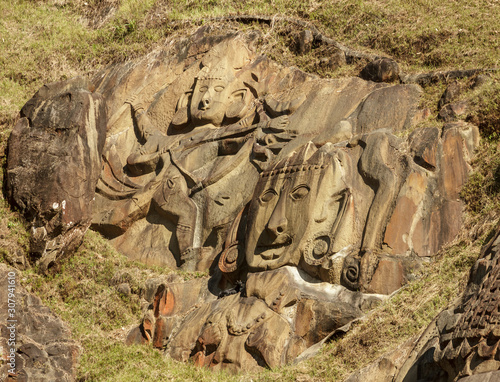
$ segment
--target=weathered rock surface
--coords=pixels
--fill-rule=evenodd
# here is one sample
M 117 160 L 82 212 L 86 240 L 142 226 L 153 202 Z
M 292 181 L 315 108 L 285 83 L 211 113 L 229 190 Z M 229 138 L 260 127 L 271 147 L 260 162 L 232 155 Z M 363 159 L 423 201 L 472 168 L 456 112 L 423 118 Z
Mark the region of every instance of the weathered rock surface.
M 70 253 L 79 246 L 92 218 L 92 204 L 96 183 L 101 173 L 101 154 L 105 139 L 105 123 L 106 119 L 105 106 L 101 95 L 91 91 L 92 85 L 82 77 L 65 82 L 49 84 L 40 89 L 35 95 L 21 110 L 21 118 L 13 129 L 9 142 L 7 173 L 7 195 L 20 209 L 32 225 L 32 238 L 30 248 L 41 269 L 46 269 L 66 253 Z
M 63 381 L 74 381 L 76 377 L 76 370 L 78 358 L 80 351 L 79 345 L 71 339 L 71 334 L 67 325 L 52 313 L 48 307 L 44 306 L 39 298 L 28 293 L 20 284 L 19 276 L 16 270 L 0 263 L 0 289 L 5 292 L 0 294 L 0 340 L 1 356 L 0 371 L 5 381 L 38 381 L 42 382 Z
M 305 54 L 310 52 L 314 41 L 314 37 L 312 31 L 308 29 L 303 29 L 305 30 L 301 31 L 296 39 L 297 45 L 297 49 L 299 54 Z
M 440 109 L 447 104 L 448 104 L 454 101 L 461 95 L 464 90 L 464 86 L 462 86 L 459 82 L 455 80 L 448 85 L 438 103 L 438 109 Z
M 457 193 L 467 178 L 470 157 L 478 142 L 477 127 L 459 122 L 437 127 L 414 126 L 426 114 L 417 108 L 422 90 L 419 86 L 367 81 L 360 78 L 322 79 L 291 67 L 283 67 L 258 54 L 256 33 L 215 35 L 205 26 L 188 39 L 175 42 L 140 59 L 103 70 L 92 79 L 93 92 L 84 93 L 94 101 L 94 112 L 68 118 L 79 126 L 107 126 L 91 224 L 129 258 L 157 265 L 209 272 L 211 277 L 184 282 L 172 279 L 150 281 L 147 296 L 150 305 L 141 324 L 128 335 L 127 343 L 150 343 L 179 360 L 192 359 L 197 365 L 234 370 L 279 366 L 290 361 L 366 311 L 406 283 L 423 258 L 434 256 L 441 247 L 453 239 L 461 226 L 461 204 Z M 12 197 L 21 207 L 29 204 L 15 194 L 24 189 L 16 179 L 17 159 L 8 162 Z M 94 197 L 91 192 L 74 200 L 67 195 L 64 210 L 80 210 L 81 221 L 87 221 L 80 203 Z M 16 150 L 30 119 L 24 118 L 13 134 L 11 145 Z M 382 81 L 390 81 L 397 68 L 380 63 Z M 74 177 L 75 185 L 83 178 L 90 190 L 93 169 L 84 176 Z M 40 114 L 31 102 L 23 110 L 25 115 Z M 82 164 L 82 171 L 95 168 L 97 161 Z M 60 95 L 51 110 L 59 110 Z M 104 103 L 107 117 L 99 110 Z M 94 156 L 101 151 L 86 151 Z
M 498 370 L 500 366 L 500 354 L 497 350 L 500 342 L 498 285 L 500 277 L 500 229 L 496 233 L 489 243 L 484 247 L 480 256 L 471 271 L 469 282 L 463 296 L 448 309 L 439 314 L 416 343 L 398 372 L 394 370 L 390 375 L 398 382 L 427 381 L 485 381 L 498 379 Z
M 451 122 L 457 120 L 459 116 L 464 115 L 467 111 L 469 107 L 467 101 L 462 101 L 454 103 L 446 104 L 440 111 L 437 117 L 445 122 Z
M 492 372 L 488 372 L 463 378 L 459 379 L 460 382 L 494 382 L 500 380 L 500 371 L 490 371 Z
M 224 291 L 217 297 L 207 291 L 215 287 L 206 279 L 199 279 L 186 282 L 157 283 L 156 294 L 147 296 L 151 305 L 140 326 L 129 333 L 127 343 L 149 343 L 160 349 L 165 349 L 175 359 L 182 361 L 192 360 L 197 364 L 215 369 L 226 368 L 232 371 L 247 370 L 279 366 L 292 360 L 336 329 L 350 322 L 382 300 L 383 296 L 350 291 L 340 286 L 327 283 L 317 283 L 294 267 L 285 267 L 275 270 L 249 274 L 244 289 L 237 291 Z

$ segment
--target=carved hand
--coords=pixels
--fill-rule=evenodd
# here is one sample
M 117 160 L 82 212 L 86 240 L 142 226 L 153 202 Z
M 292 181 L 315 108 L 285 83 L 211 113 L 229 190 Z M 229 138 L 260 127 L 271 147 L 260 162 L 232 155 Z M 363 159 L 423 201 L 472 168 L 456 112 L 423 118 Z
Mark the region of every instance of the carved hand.
M 273 132 L 277 132 L 276 133 L 285 131 L 289 123 L 289 119 L 287 115 L 284 115 L 273 119 L 269 121 L 269 125 L 266 127 Z
M 143 103 L 139 100 L 141 99 L 138 100 L 138 96 L 139 95 L 135 94 L 125 100 L 125 103 L 127 103 L 131 105 L 132 109 L 135 113 L 143 112 L 145 111 L 145 107 Z
M 159 155 L 162 155 L 168 152 L 170 147 L 167 145 L 164 146 L 158 151 Z

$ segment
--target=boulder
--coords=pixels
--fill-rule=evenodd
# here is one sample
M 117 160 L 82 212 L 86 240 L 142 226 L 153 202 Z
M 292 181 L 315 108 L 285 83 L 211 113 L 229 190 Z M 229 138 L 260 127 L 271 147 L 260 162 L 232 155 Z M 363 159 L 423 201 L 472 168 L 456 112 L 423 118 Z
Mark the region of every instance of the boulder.
M 297 38 L 298 52 L 301 55 L 309 53 L 311 51 L 313 42 L 314 42 L 314 37 L 312 31 L 308 29 L 303 29 L 299 34 Z
M 460 102 L 446 104 L 443 108 L 439 111 L 438 118 L 446 122 L 452 122 L 458 120 L 459 117 L 465 115 L 469 109 L 469 105 L 467 101 L 458 101 Z
M 27 292 L 20 284 L 20 273 L 13 268 L 0 263 L 0 286 L 5 293 L 0 294 L 0 348 L 3 361 L 0 370 L 6 381 L 38 381 L 42 382 L 61 381 L 75 381 L 77 365 L 80 350 L 79 344 L 71 338 L 71 332 L 67 325 L 44 305 L 39 298 Z
M 32 233 L 30 249 L 40 268 L 46 270 L 63 256 L 71 254 L 79 245 L 92 219 L 92 209 L 95 187 L 101 172 L 101 155 L 105 139 L 105 105 L 101 95 L 92 92 L 92 85 L 84 78 L 76 78 L 69 81 L 50 84 L 43 87 L 26 104 L 21 111 L 21 117 L 13 130 L 9 140 L 7 171 L 7 196 L 20 210 L 32 226 Z
M 399 65 L 393 60 L 389 58 L 380 58 L 372 61 L 367 64 L 360 73 L 360 77 L 368 81 L 381 82 L 393 82 L 399 79 Z
M 461 95 L 464 90 L 464 86 L 463 86 L 456 80 L 452 82 L 447 86 L 438 103 L 438 109 L 440 109 L 445 105 L 450 103 L 454 101 Z

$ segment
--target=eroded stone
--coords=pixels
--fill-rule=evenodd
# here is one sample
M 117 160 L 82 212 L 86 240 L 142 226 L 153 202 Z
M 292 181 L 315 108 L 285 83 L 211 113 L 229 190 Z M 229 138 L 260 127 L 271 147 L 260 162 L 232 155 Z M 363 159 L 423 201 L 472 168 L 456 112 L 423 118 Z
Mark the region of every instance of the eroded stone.
M 89 195 L 95 196 L 92 217 L 93 227 L 109 238 L 115 247 L 134 260 L 183 270 L 208 272 L 211 276 L 186 282 L 172 275 L 148 281 L 145 288 L 146 310 L 140 325 L 129 333 L 126 343 L 148 343 L 177 359 L 216 369 L 252 370 L 283 365 L 332 335 L 347 330 L 348 324 L 403 285 L 422 257 L 434 256 L 443 245 L 453 240 L 461 224 L 461 203 L 457 195 L 469 172 L 468 162 L 477 143 L 477 131 L 459 122 L 440 128 L 419 128 L 407 134 L 425 114 L 418 107 L 421 90 L 420 86 L 382 83 L 353 78 L 325 80 L 293 68 L 283 67 L 258 54 L 254 33 L 214 36 L 205 26 L 189 38 L 134 61 L 104 69 L 92 79 L 92 90 L 73 91 L 72 99 L 85 95 L 104 104 L 108 114 L 104 124 L 106 132 L 99 179 Z M 70 115 L 70 120 L 90 120 L 89 125 L 102 126 L 99 112 Z M 76 202 L 68 196 L 64 203 L 50 199 L 52 210 L 74 211 Z M 29 127 L 28 119 L 22 119 L 12 138 L 12 148 L 19 147 L 18 137 Z M 34 240 L 43 243 L 51 228 L 36 226 Z M 30 358 L 45 357 L 45 353 L 27 347 Z M 25 106 L 26 113 L 40 113 L 33 102 Z M 128 290 L 117 277 L 116 285 L 126 295 Z M 80 81 L 56 85 L 65 89 Z M 62 96 L 54 105 L 70 101 Z M 53 123 L 40 118 L 42 126 Z
M 65 254 L 69 254 L 80 245 L 83 236 L 90 224 L 95 186 L 101 172 L 101 155 L 105 137 L 105 106 L 102 95 L 91 91 L 92 85 L 81 77 L 65 82 L 49 84 L 40 89 L 21 111 L 21 118 L 15 126 L 10 138 L 7 171 L 7 195 L 20 209 L 32 225 L 32 233 L 30 249 L 37 260 L 41 269 L 45 270 Z
M 2 361 L 1 374 L 9 380 L 34 380 L 43 382 L 56 381 L 71 381 L 76 379 L 76 371 L 80 348 L 76 341 L 72 339 L 69 327 L 59 318 L 52 313 L 48 307 L 44 306 L 39 298 L 28 293 L 19 283 L 19 276 L 18 271 L 3 264 L 0 264 L 0 285 L 4 291 L 8 291 L 8 287 L 15 286 L 15 299 L 10 298 L 7 293 L 1 293 L 0 298 L 0 343 L 2 351 L 2 359 L 7 360 L 10 355 L 10 349 L 14 349 L 15 365 L 15 372 L 11 373 L 9 363 Z M 10 308 L 8 304 L 15 300 L 15 309 Z

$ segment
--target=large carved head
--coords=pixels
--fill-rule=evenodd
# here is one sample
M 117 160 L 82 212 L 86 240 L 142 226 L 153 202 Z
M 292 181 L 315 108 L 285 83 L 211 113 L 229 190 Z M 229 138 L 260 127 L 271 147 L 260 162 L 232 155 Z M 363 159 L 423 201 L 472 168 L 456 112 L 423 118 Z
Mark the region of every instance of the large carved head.
M 262 173 L 249 208 L 245 246 L 245 257 L 251 271 L 275 269 L 287 265 L 298 266 L 314 276 L 318 276 L 321 269 L 330 269 L 338 252 L 353 242 L 353 209 L 349 181 L 351 162 L 349 156 L 343 151 L 328 143 L 319 150 L 311 142 L 297 152 L 276 164 L 271 170 Z

